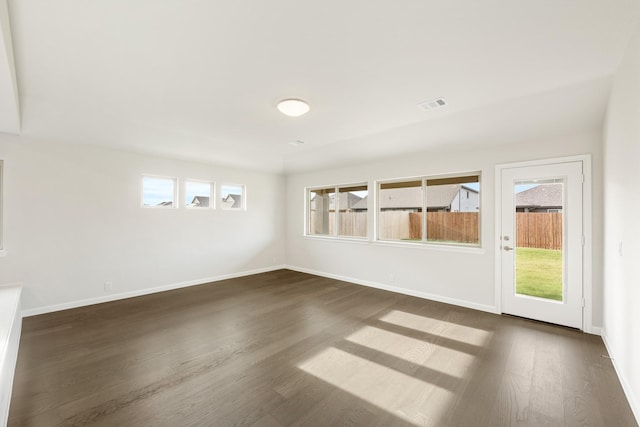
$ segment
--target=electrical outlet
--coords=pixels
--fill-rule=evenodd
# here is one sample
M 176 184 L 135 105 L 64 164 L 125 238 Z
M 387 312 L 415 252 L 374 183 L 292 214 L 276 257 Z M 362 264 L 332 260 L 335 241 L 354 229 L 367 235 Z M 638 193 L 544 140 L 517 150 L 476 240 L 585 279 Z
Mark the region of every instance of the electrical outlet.
M 394 275 L 393 273 L 389 273 L 388 278 L 389 282 L 394 282 Z
M 110 281 L 105 281 L 104 284 L 104 290 L 107 291 L 111 291 L 113 288 L 113 283 Z

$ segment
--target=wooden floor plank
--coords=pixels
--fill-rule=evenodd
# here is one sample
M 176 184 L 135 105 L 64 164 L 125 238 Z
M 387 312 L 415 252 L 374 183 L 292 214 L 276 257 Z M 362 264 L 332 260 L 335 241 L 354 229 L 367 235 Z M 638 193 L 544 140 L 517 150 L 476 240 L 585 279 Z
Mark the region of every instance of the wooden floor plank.
M 9 426 L 97 425 L 102 426 L 166 426 L 235 425 L 277 427 L 300 425 L 404 426 L 637 425 L 600 339 L 572 330 L 506 316 L 500 316 L 287 270 L 272 272 L 33 317 L 24 319 L 9 420 Z

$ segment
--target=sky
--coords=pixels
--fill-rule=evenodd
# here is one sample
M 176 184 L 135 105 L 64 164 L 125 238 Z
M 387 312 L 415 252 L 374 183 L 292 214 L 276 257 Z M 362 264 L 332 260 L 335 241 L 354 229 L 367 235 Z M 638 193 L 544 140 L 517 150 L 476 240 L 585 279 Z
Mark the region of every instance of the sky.
M 517 184 L 515 187 L 515 192 L 516 194 L 527 190 L 535 187 L 539 185 L 540 184 Z
M 184 204 L 190 204 L 193 200 L 195 196 L 203 196 L 211 198 L 211 188 L 212 186 L 210 182 L 187 181 L 185 184 L 185 191 Z
M 239 195 L 243 193 L 242 188 L 242 186 L 234 185 L 222 185 L 221 188 L 221 197 L 219 198 L 223 199 L 225 198 L 230 194 L 237 194 Z
M 169 178 L 143 177 L 143 204 L 147 206 L 156 206 L 163 202 L 168 202 L 173 200 L 174 193 L 175 179 Z M 183 205 L 190 204 L 195 196 L 202 196 L 211 197 L 211 189 L 212 183 L 208 182 L 194 181 L 185 181 L 185 194 L 181 197 Z M 222 185 L 221 198 L 225 197 L 229 194 L 242 194 L 242 186 L 226 185 Z
M 155 206 L 163 202 L 173 200 L 175 180 L 170 178 L 143 177 L 143 205 L 148 206 Z

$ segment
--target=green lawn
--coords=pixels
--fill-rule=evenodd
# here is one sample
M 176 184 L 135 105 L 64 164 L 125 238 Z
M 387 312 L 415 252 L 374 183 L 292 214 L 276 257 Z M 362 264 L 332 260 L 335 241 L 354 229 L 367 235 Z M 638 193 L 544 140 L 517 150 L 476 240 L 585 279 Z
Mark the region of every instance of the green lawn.
M 562 251 L 530 248 L 516 248 L 516 292 L 520 294 L 562 301 Z

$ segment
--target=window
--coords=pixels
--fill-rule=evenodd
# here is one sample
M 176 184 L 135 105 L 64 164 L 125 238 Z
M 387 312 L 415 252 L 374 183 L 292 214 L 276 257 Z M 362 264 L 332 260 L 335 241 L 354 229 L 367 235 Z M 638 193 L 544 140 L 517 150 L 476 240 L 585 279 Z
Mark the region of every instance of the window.
M 358 184 L 311 189 L 308 190 L 307 205 L 307 235 L 355 238 L 367 238 L 367 218 L 368 188 L 367 184 Z
M 378 238 L 382 240 L 421 240 L 421 231 L 415 228 L 416 218 L 413 214 L 422 212 L 424 208 L 423 204 L 424 202 L 422 194 L 422 180 L 412 180 L 399 182 L 383 183 L 379 184 L 378 209 Z M 414 221 L 414 228 L 412 231 L 410 220 Z
M 348 237 L 367 237 L 367 213 L 368 191 L 367 185 L 359 185 L 348 187 L 338 187 L 338 235 Z
M 245 186 L 241 185 L 223 184 L 221 187 L 221 206 L 223 210 L 242 210 L 246 208 L 246 203 Z
M 170 208 L 177 207 L 176 201 L 177 197 L 177 180 L 175 178 L 144 176 L 142 182 L 142 203 L 144 207 L 163 208 Z
M 334 235 L 334 218 L 330 215 L 331 211 L 331 201 L 335 199 L 335 188 L 322 188 L 309 191 L 309 218 L 308 222 L 309 226 L 308 231 L 308 235 Z
M 479 173 L 458 176 L 440 177 L 426 177 L 378 183 L 378 239 L 383 240 L 448 244 L 479 245 L 480 181 Z
M 185 196 L 184 203 L 187 208 L 202 209 L 214 209 L 214 198 L 212 197 L 213 191 L 213 182 L 203 181 L 187 180 L 189 181 L 185 181 Z

